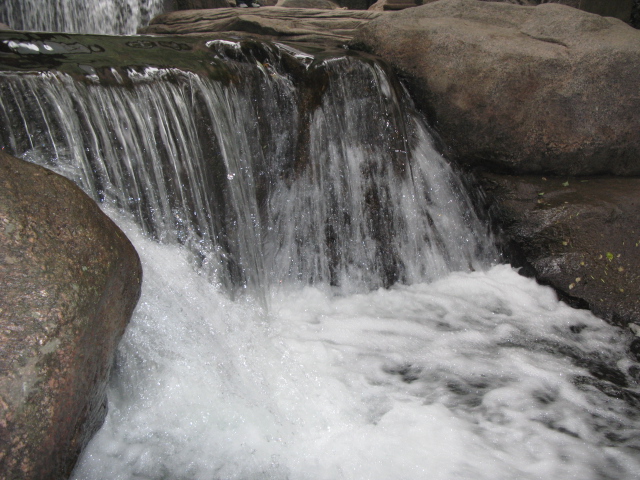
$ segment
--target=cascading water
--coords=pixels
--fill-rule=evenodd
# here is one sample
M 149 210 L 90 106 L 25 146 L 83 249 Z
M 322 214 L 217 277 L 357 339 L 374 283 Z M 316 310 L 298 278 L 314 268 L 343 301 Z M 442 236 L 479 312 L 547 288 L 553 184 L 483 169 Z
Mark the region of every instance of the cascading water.
M 378 63 L 346 55 L 311 57 L 288 47 L 213 41 L 207 46 L 217 56 L 215 79 L 175 70 L 114 70 L 81 81 L 62 74 L 3 73 L 0 88 L 0 143 L 12 153 L 56 169 L 84 187 L 126 231 L 141 255 L 145 272 L 142 298 L 119 349 L 109 393 L 110 410 L 105 425 L 90 444 L 73 476 L 78 479 L 514 479 L 633 479 L 640 466 L 640 368 L 623 355 L 624 334 L 587 313 L 559 303 L 552 292 L 503 265 L 490 267 L 493 248 L 457 176 L 433 148 L 429 132 L 395 80 Z
M 477 252 L 491 249 L 489 240 L 475 232 L 481 228 L 461 185 L 442 158 L 433 151 L 426 128 L 399 104 L 396 92 L 379 65 L 343 57 L 300 68 L 317 83 L 298 90 L 288 75 L 277 68 L 279 51 L 259 50 L 260 61 L 253 56 L 240 63 L 229 58 L 243 55 L 238 45 L 222 41 L 210 44 L 228 62 L 226 80 L 214 82 L 186 72 L 150 69 L 125 75 L 134 89 L 79 83 L 64 75 L 6 76 L 0 87 L 4 98 L 0 110 L 5 126 L 6 145 L 32 159 L 42 158 L 67 174 L 98 201 L 110 201 L 130 211 L 148 234 L 164 243 L 185 243 L 216 282 L 231 290 L 237 287 L 264 290 L 266 283 L 293 282 L 338 284 L 345 291 L 433 279 L 449 271 L 478 267 Z M 115 69 L 112 73 L 124 87 L 125 80 Z
M 3 0 L 0 6 L 0 22 L 4 23 L 16 30 L 77 33 L 114 34 L 135 34 L 138 28 L 147 24 L 149 20 L 163 11 L 165 0 L 10 0 Z

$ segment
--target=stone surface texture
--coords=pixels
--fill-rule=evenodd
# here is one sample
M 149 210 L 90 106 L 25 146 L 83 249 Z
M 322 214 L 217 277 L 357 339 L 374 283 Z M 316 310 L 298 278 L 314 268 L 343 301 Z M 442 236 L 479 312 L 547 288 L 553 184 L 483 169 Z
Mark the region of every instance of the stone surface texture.
M 106 217 L 92 200 L 70 181 L 46 169 L 12 157 L 0 151 L 0 276 L 2 283 L 0 294 L 0 479 L 67 479 L 82 448 L 102 423 L 106 412 L 105 389 L 115 349 L 139 297 L 142 271 L 137 254 L 125 235 Z
M 553 286 L 567 302 L 578 307 L 589 308 L 597 315 L 615 324 L 626 325 L 631 322 L 640 324 L 640 178 L 600 177 L 577 177 L 567 178 L 486 174 L 480 175 L 481 183 L 488 197 L 492 216 L 499 225 L 506 243 L 505 247 L 515 264 L 524 268 L 524 273 L 534 274 L 541 283 Z
M 607 174 L 640 175 L 640 95 L 638 67 L 640 63 L 640 32 L 619 20 L 588 13 L 562 5 L 548 4 L 531 7 L 471 0 L 441 0 L 424 6 L 385 14 L 363 25 L 350 45 L 380 55 L 404 78 L 419 108 L 426 114 L 442 137 L 452 158 L 467 165 L 487 167 L 506 173 L 577 175 Z
M 279 0 L 275 6 L 287 8 L 312 8 L 317 9 L 332 10 L 341 9 L 341 7 L 336 3 L 329 0 Z
M 626 22 L 630 22 L 632 16 L 633 4 L 628 0 L 479 0 L 477 1 L 504 3 L 525 6 L 536 6 L 545 3 L 552 3 L 564 5 L 579 9 L 588 12 L 604 16 L 609 16 L 620 19 Z M 388 2 L 393 0 L 380 0 L 370 8 L 376 10 L 382 10 L 381 6 Z M 435 2 L 440 0 L 423 0 L 416 3 L 424 5 Z
M 154 34 L 201 34 L 226 32 L 245 33 L 276 39 L 293 41 L 322 43 L 326 42 L 343 43 L 350 40 L 357 28 L 367 22 L 383 14 L 382 13 L 364 10 L 349 10 L 337 9 L 333 10 L 304 8 L 262 7 L 263 8 L 196 10 L 171 12 L 154 18 L 148 26 L 140 30 L 141 33 Z

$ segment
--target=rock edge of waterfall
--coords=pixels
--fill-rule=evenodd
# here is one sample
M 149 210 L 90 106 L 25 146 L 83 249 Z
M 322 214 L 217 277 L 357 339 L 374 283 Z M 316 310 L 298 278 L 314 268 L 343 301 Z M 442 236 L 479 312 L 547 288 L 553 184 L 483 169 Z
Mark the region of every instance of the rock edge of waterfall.
M 70 475 L 79 454 L 91 437 L 101 426 L 106 414 L 106 387 L 116 348 L 140 295 L 142 271 L 137 253 L 124 234 L 85 193 L 69 180 L 44 168 L 10 156 L 0 151 L 0 275 L 3 285 L 0 299 L 0 470 L 4 479 L 32 478 L 65 479 Z

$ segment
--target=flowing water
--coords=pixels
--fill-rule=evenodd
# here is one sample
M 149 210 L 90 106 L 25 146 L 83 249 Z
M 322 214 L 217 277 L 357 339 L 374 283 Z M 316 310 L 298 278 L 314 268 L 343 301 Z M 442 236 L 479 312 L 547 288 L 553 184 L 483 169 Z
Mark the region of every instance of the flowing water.
M 10 0 L 1 0 L 0 5 L 0 22 L 8 25 L 15 30 L 78 33 L 113 34 L 135 34 L 138 28 L 147 24 L 149 20 L 163 11 L 165 0 Z
M 54 169 L 78 182 L 121 225 L 140 253 L 144 268 L 143 295 L 120 346 L 109 390 L 109 411 L 105 425 L 90 443 L 72 477 L 76 479 L 557 479 L 634 479 L 640 467 L 640 367 L 624 355 L 629 336 L 589 314 L 560 304 L 551 290 L 521 276 L 508 265 L 496 265 L 493 244 L 459 177 L 433 147 L 432 137 L 399 84 L 376 62 L 345 54 L 314 57 L 281 45 L 244 46 L 223 40 L 208 43 L 225 73 L 215 80 L 176 70 L 113 70 L 108 81 L 93 75 L 82 81 L 60 74 L 3 73 L 0 85 L 0 143 L 12 153 Z

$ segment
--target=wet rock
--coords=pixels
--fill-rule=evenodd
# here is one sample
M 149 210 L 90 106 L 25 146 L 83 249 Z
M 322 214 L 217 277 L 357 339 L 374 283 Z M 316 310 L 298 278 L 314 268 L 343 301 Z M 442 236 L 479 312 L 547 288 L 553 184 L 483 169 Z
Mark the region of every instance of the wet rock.
M 158 16 L 151 21 L 150 25 L 140 30 L 140 33 L 151 34 L 196 34 L 230 32 L 239 33 L 248 33 L 270 39 L 323 43 L 344 43 L 352 38 L 356 29 L 361 25 L 381 15 L 383 13 L 363 10 L 334 10 L 302 8 L 261 7 L 263 8 L 199 10 L 172 12 Z
M 2 283 L 0 298 L 0 479 L 67 479 L 79 453 L 103 421 L 106 411 L 105 389 L 115 349 L 140 294 L 141 268 L 137 254 L 125 236 L 77 186 L 55 173 L 0 152 L 0 276 Z
M 490 211 L 502 234 L 504 248 L 515 265 L 523 267 L 523 272 L 534 276 L 542 283 L 554 287 L 567 302 L 577 307 L 589 308 L 597 315 L 615 324 L 626 325 L 631 322 L 640 323 L 640 178 L 568 178 L 483 174 L 478 176 L 490 202 Z
M 640 62 L 640 32 L 618 20 L 588 13 L 558 4 L 544 4 L 534 7 L 470 0 L 441 0 L 419 7 L 385 14 L 361 27 L 351 43 L 353 47 L 380 55 L 404 78 L 419 108 L 426 113 L 448 147 L 451 157 L 462 163 L 505 173 L 546 173 L 580 175 L 601 174 L 640 175 L 640 91 L 638 87 L 638 66 Z

